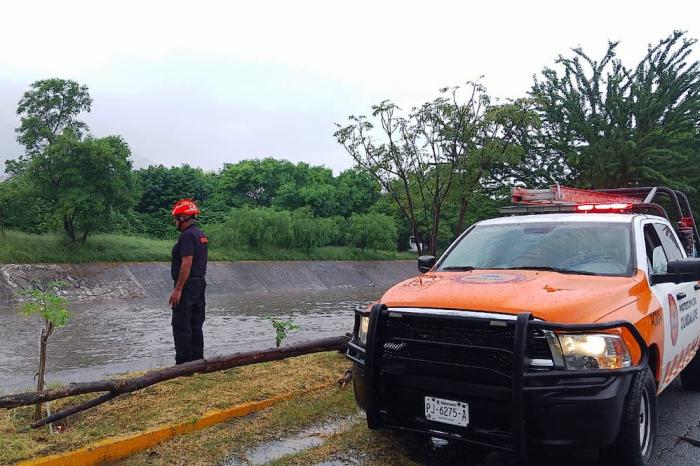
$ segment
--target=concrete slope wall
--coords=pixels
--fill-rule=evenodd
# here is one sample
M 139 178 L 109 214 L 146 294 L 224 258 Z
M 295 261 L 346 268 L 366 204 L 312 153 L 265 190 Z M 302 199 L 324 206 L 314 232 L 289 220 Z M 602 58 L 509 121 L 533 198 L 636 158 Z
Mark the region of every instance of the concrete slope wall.
M 279 292 L 294 290 L 321 290 L 347 287 L 388 286 L 417 274 L 416 262 L 412 261 L 315 261 L 269 262 L 210 262 L 207 275 L 208 295 Z M 0 264 L 0 300 L 9 301 L 15 300 L 17 291 L 29 287 L 35 281 L 46 283 L 57 280 L 68 284 L 67 297 L 82 301 L 139 298 L 165 295 L 172 286 L 169 263 L 92 263 L 88 264 Z

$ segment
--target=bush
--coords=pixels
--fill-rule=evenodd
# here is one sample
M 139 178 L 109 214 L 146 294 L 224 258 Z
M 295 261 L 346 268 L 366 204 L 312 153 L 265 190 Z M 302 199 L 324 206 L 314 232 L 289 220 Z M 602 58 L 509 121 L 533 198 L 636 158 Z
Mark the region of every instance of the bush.
M 346 219 L 340 216 L 336 216 L 332 217 L 316 219 L 322 226 L 325 232 L 327 240 L 324 245 L 332 245 L 339 246 L 347 244 L 346 241 L 346 232 L 348 228 L 348 223 Z
M 116 216 L 111 228 L 105 231 L 134 235 L 157 239 L 166 239 L 173 240 L 177 238 L 179 234 L 175 226 L 169 210 L 162 209 L 152 213 L 142 213 L 131 211 L 124 215 Z
M 227 217 L 223 223 L 212 225 L 207 228 L 205 232 L 209 240 L 210 249 L 216 247 L 230 250 L 235 249 L 240 247 L 242 243 L 241 236 L 232 219 Z
M 222 224 L 209 227 L 208 232 L 212 241 L 219 245 L 230 248 L 242 246 L 248 246 L 255 249 L 260 248 L 274 247 L 287 248 L 291 246 L 293 237 L 291 216 L 290 212 L 284 211 L 279 212 L 269 208 L 242 208 L 240 209 L 231 209 Z
M 371 214 L 355 214 L 350 217 L 347 239 L 349 243 L 354 245 L 362 249 L 392 250 L 396 248 L 397 231 L 394 219 L 388 215 L 369 213 Z
M 318 220 L 314 218 L 309 208 L 295 210 L 291 215 L 293 236 L 293 247 L 301 249 L 308 252 L 314 247 L 322 246 L 327 244 L 327 238 L 322 226 Z
M 210 248 L 220 248 L 226 250 L 246 249 L 256 251 L 276 249 L 299 250 L 308 254 L 315 248 L 330 246 L 356 245 L 361 248 L 392 251 L 396 249 L 397 230 L 392 217 L 380 214 L 354 215 L 349 221 L 340 216 L 323 218 L 315 217 L 309 207 L 288 211 L 279 211 L 272 208 L 245 208 L 232 209 L 225 215 L 222 223 L 205 225 L 205 231 L 210 240 Z
M 331 245 L 341 245 L 345 235 L 345 220 L 341 217 L 319 218 L 313 215 L 309 207 L 295 210 L 292 214 L 292 227 L 294 238 L 294 243 L 292 247 L 302 249 L 307 252 L 316 247 L 321 247 Z

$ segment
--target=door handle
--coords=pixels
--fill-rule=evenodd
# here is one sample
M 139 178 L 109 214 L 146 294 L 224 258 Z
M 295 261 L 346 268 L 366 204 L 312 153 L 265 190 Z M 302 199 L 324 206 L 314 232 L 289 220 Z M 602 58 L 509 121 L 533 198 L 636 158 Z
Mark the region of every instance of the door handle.
M 680 292 L 676 294 L 677 301 L 678 300 L 682 300 L 686 298 L 686 293 L 682 292 Z

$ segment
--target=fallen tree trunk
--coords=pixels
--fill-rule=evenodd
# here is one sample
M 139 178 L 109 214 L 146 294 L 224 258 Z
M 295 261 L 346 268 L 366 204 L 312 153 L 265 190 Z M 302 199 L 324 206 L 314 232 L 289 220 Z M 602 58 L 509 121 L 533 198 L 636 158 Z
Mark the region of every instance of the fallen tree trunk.
M 194 361 L 149 372 L 139 377 L 124 379 L 103 380 L 84 383 L 73 383 L 57 389 L 0 396 L 0 408 L 8 409 L 45 402 L 67 397 L 89 393 L 100 392 L 110 392 L 116 396 L 138 390 L 168 380 L 197 373 L 209 373 L 249 365 L 320 352 L 333 351 L 339 351 L 345 348 L 349 340 L 349 336 L 337 336 L 304 342 L 282 347 L 250 352 L 245 352 Z
M 32 423 L 30 428 L 36 428 L 55 422 L 78 412 L 80 412 L 104 403 L 114 398 L 119 395 L 112 392 L 107 392 L 100 396 L 82 404 L 70 408 L 60 412 L 55 413 Z

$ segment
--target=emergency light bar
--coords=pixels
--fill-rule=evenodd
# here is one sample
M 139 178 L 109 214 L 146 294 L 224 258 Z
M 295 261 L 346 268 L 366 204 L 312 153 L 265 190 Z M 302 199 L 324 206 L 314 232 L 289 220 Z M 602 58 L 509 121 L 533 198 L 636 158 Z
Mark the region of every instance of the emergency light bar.
M 600 212 L 617 212 L 624 213 L 628 212 L 632 208 L 632 204 L 620 203 L 616 203 L 612 204 L 583 204 L 576 207 L 577 211 L 584 212 L 589 212 L 593 211 Z
M 512 188 L 511 193 L 511 203 L 521 205 L 549 205 L 553 204 L 564 205 L 622 205 L 626 206 L 643 202 L 640 198 L 621 195 L 574 188 L 557 186 L 553 186 L 548 189 L 538 189 Z
M 588 190 L 564 187 L 558 185 L 545 189 L 511 188 L 511 200 L 514 205 L 499 209 L 503 215 L 522 215 L 556 213 L 637 213 L 660 216 L 669 220 L 683 242 L 688 257 L 700 257 L 700 232 L 694 219 L 692 209 L 686 195 L 681 191 L 662 186 L 615 188 L 599 190 Z M 670 217 L 665 208 L 655 200 L 662 196 L 670 202 L 673 215 Z
M 545 189 L 512 188 L 511 197 L 514 206 L 501 209 L 501 213 L 513 215 L 544 213 L 589 213 L 593 212 L 604 213 L 630 213 L 636 205 L 641 205 L 643 199 L 617 194 L 557 186 Z

